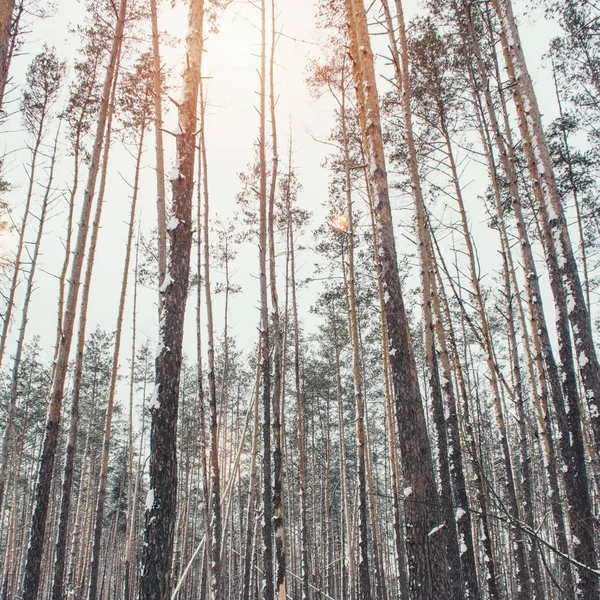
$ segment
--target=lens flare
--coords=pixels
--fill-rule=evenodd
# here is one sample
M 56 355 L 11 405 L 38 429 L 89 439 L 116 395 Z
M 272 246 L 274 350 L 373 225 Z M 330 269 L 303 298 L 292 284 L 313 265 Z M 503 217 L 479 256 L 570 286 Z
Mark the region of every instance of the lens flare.
M 349 225 L 347 216 L 343 213 L 339 213 L 332 215 L 329 219 L 329 223 L 333 230 L 339 233 L 343 233 L 348 231 Z

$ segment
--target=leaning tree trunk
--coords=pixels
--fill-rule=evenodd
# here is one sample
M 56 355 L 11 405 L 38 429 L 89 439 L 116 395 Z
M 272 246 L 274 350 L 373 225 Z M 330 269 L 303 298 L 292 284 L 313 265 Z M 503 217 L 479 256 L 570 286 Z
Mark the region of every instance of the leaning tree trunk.
M 548 221 L 542 223 L 543 228 L 551 233 L 553 242 L 546 251 L 555 253 L 563 286 L 563 292 L 566 298 L 568 318 L 571 323 L 579 370 L 590 411 L 591 422 L 597 448 L 600 444 L 600 364 L 597 357 L 591 326 L 590 309 L 586 304 L 577 264 L 571 243 L 563 208 L 554 175 L 552 163 L 544 132 L 536 95 L 527 67 L 513 13 L 511 0 L 493 0 L 493 4 L 502 27 L 502 42 L 519 118 L 525 121 L 530 139 L 523 143 L 530 143 L 542 190 Z
M 519 436 L 520 474 L 520 485 L 525 522 L 531 530 L 535 531 L 535 522 L 531 460 L 526 420 L 524 391 L 517 342 L 514 311 L 508 259 L 507 255 L 508 249 L 502 244 L 504 279 L 504 305 L 506 312 L 506 321 L 508 329 L 508 345 L 513 378 L 512 378 L 515 400 L 517 408 L 517 417 Z M 540 562 L 540 549 L 535 539 L 531 539 L 529 549 L 529 564 L 531 572 L 532 599 L 540 599 L 545 597 Z
M 204 10 L 204 1 L 192 1 L 189 6 L 186 65 L 183 75 L 183 99 L 178 110 L 178 132 L 176 136 L 176 158 L 178 169 L 172 179 L 173 215 L 169 225 L 170 254 L 167 273 L 160 287 L 160 307 L 159 344 L 156 361 L 156 382 L 152 406 L 150 465 L 150 486 L 146 503 L 145 524 L 145 542 L 142 559 L 142 572 L 140 584 L 140 598 L 144 600 L 167 600 L 170 596 L 172 584 L 170 579 L 176 511 L 177 471 L 177 422 L 184 319 L 188 291 L 192 233 L 192 201 L 194 186 L 194 164 L 197 118 L 198 91 L 200 78 L 200 63 L 203 45 L 202 37 Z
M 123 322 L 128 282 L 136 212 L 144 137 L 146 125 L 145 115 L 143 115 L 140 127 L 140 137 L 136 163 L 127 239 L 119 305 L 118 310 L 108 402 L 105 420 L 100 472 L 100 477 L 92 546 L 92 555 L 90 569 L 90 580 L 88 594 L 88 600 L 97 600 L 98 574 L 100 562 L 101 545 L 104 519 L 104 509 L 107 491 L 108 469 L 108 463 L 111 439 L 112 423 L 119 365 L 119 361 Z
M 119 8 L 110 58 L 106 73 L 87 185 L 84 197 L 70 279 L 63 331 L 57 356 L 54 377 L 51 390 L 44 443 L 39 467 L 35 498 L 35 506 L 33 511 L 23 590 L 23 600 L 35 600 L 37 596 L 46 527 L 46 522 L 55 456 L 59 430 L 63 396 L 74 326 L 75 315 L 93 197 L 98 174 L 114 74 L 123 38 L 127 8 L 127 0 L 121 0 Z
M 465 591 L 461 571 L 460 552 L 454 513 L 448 451 L 448 442 L 447 427 L 443 404 L 442 388 L 438 366 L 432 306 L 434 292 L 431 255 L 432 250 L 428 234 L 428 225 L 425 204 L 419 175 L 417 154 L 412 123 L 412 113 L 410 93 L 410 79 L 407 37 L 402 8 L 398 3 L 399 38 L 401 51 L 398 86 L 402 90 L 401 97 L 405 129 L 405 141 L 408 152 L 408 165 L 415 208 L 417 237 L 420 265 L 420 276 L 423 298 L 423 314 L 425 346 L 429 383 L 432 398 L 433 418 L 436 427 L 440 481 L 440 497 L 442 504 L 441 510 L 446 526 L 433 535 L 440 536 L 446 545 L 449 567 L 449 581 L 454 599 L 459 600 L 464 596 Z
M 566 254 L 557 252 L 560 242 L 551 227 L 550 210 L 546 205 L 540 171 L 536 159 L 539 155 L 539 141 L 536 149 L 524 107 L 525 99 L 520 86 L 516 85 L 517 73 L 509 48 L 506 32 L 501 30 L 501 40 L 503 47 L 507 72 L 513 84 L 511 88 L 517 109 L 518 122 L 533 190 L 538 206 L 538 214 L 542 227 L 541 239 L 544 249 L 557 316 L 556 321 L 562 372 L 562 377 L 558 373 L 543 315 L 535 270 L 529 267 L 533 260 L 528 258 L 525 266 L 528 272 L 527 278 L 530 309 L 535 319 L 546 366 L 559 430 L 559 444 L 562 461 L 561 469 L 566 482 L 565 489 L 569 500 L 567 504 L 572 537 L 579 542 L 573 545 L 575 559 L 584 566 L 596 567 L 597 557 L 591 528 L 592 512 L 587 481 L 579 395 L 573 363 L 572 346 L 568 323 L 570 318 L 575 331 L 572 316 L 569 312 L 572 307 L 569 298 L 573 299 L 574 287 L 562 284 L 565 280 L 560 271 L 560 264 Z M 585 598 L 596 598 L 598 591 L 598 581 L 584 568 L 578 568 L 577 592 Z M 517 226 L 523 229 L 524 219 L 517 213 Z M 526 71 L 519 71 L 521 77 L 529 80 Z M 561 213 L 553 210 L 554 215 L 558 215 L 556 222 L 560 221 Z M 512 200 L 516 210 L 520 210 L 520 204 Z M 529 244 L 521 244 L 523 251 L 528 248 Z M 571 294 L 565 294 L 565 287 L 571 290 Z M 576 328 L 582 332 L 586 328 Z
M 385 320 L 385 293 L 381 276 L 381 268 L 377 251 L 378 246 L 377 237 L 377 232 L 374 218 L 372 194 L 369 193 L 370 209 L 374 251 L 373 258 L 376 266 L 380 320 L 382 351 L 386 412 L 386 422 L 389 439 L 388 446 L 391 475 L 393 504 L 393 522 L 396 562 L 398 574 L 398 595 L 401 600 L 409 599 L 408 582 L 406 571 L 406 549 L 404 543 L 403 520 L 400 493 L 400 485 L 399 460 L 397 448 L 397 430 L 395 424 L 393 412 L 393 396 L 388 349 L 387 330 Z M 348 173 L 345 180 L 348 182 Z
M 345 4 L 349 25 L 351 51 L 355 64 L 354 73 L 360 108 L 367 117 L 363 133 L 369 168 L 370 183 L 373 187 L 376 224 L 379 231 L 378 250 L 386 296 L 385 308 L 391 366 L 396 406 L 396 417 L 400 435 L 401 452 L 407 486 L 405 491 L 406 503 L 407 539 L 410 588 L 415 600 L 428 599 L 435 596 L 441 600 L 450 598 L 446 550 L 440 536 L 430 538 L 429 533 L 442 521 L 435 481 L 433 464 L 408 328 L 398 269 L 392 221 L 373 58 L 363 1 L 357 0 L 346 0 Z
M 31 153 L 29 179 L 25 204 L 18 240 L 16 254 L 13 267 L 13 273 L 6 303 L 6 309 L 3 318 L 2 330 L 0 336 L 0 367 L 1 367 L 9 331 L 10 322 L 21 269 L 21 259 L 23 250 L 25 246 L 25 233 L 30 214 L 31 203 L 35 182 L 35 175 L 38 157 L 42 143 L 45 123 L 45 119 L 41 118 L 35 136 L 35 138 Z M 0 493 L 0 506 L 2 503 L 2 493 Z
M 35 274 L 50 198 L 55 169 L 58 138 L 60 130 L 60 125 L 57 131 L 52 154 L 49 174 L 43 199 L 40 214 L 38 218 L 39 224 L 34 245 L 33 255 L 31 257 L 31 266 L 28 274 L 25 295 L 21 315 L 21 321 L 12 371 L 8 411 L 3 434 L 0 469 L 0 508 L 3 504 L 9 454 L 12 437 L 12 431 L 18 397 L 18 388 L 19 374 L 27 324 L 29 308 L 35 279 Z
M 87 328 L 87 315 L 96 250 L 99 233 L 106 186 L 108 164 L 112 132 L 112 121 L 114 113 L 119 65 L 118 61 L 112 88 L 105 138 L 101 177 L 89 248 L 80 304 L 76 353 L 71 401 L 71 411 L 69 432 L 65 456 L 61 500 L 55 558 L 53 588 L 53 600 L 62 600 L 64 593 L 63 589 L 66 552 L 74 469 L 79 423 L 79 404 L 80 400 L 86 332 Z
M 554 406 L 558 429 L 559 446 L 564 464 L 573 466 L 564 472 L 568 511 L 572 527 L 578 528 L 591 518 L 586 472 L 583 456 L 583 444 L 579 419 L 579 402 L 576 386 L 569 383 L 575 380 L 570 350 L 571 346 L 565 312 L 562 308 L 558 312 L 557 326 L 559 337 L 564 342 L 559 345 L 564 374 L 564 397 L 560 376 L 551 345 L 543 307 L 536 266 L 521 203 L 506 107 L 503 98 L 502 102 L 507 140 L 500 128 L 490 90 L 490 82 L 486 72 L 479 44 L 468 5 L 463 1 L 467 33 L 470 38 L 479 77 L 480 94 L 476 94 L 482 140 L 485 148 L 502 233 L 506 237 L 499 187 L 491 152 L 491 141 L 485 127 L 480 95 L 484 97 L 489 121 L 502 165 L 506 175 L 519 238 L 523 267 L 526 273 L 525 287 L 529 309 L 536 367 L 543 393 L 542 400 L 547 396 L 546 377 L 550 386 L 550 393 Z M 559 548 L 566 553 L 564 521 L 560 516 L 562 508 L 558 494 L 557 469 L 553 456 L 550 422 L 542 428 L 549 433 L 543 436 L 548 462 L 548 474 L 553 492 L 551 500 L 558 530 Z M 565 563 L 564 568 L 566 589 L 572 589 L 572 578 L 569 565 Z M 534 194 L 541 191 L 536 183 L 534 175 Z M 589 536 L 584 535 L 581 539 L 585 543 Z M 555 269 L 550 269 L 551 280 L 557 280 L 551 276 Z M 565 400 L 570 408 L 566 411 Z M 549 421 L 547 411 L 545 421 Z

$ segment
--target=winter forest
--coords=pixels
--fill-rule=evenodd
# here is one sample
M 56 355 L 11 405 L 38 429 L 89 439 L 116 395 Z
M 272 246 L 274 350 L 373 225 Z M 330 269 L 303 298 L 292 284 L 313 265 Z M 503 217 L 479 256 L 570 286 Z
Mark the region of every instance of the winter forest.
M 0 600 L 599 600 L 600 590 L 600 4 L 593 0 L 0 0 Z

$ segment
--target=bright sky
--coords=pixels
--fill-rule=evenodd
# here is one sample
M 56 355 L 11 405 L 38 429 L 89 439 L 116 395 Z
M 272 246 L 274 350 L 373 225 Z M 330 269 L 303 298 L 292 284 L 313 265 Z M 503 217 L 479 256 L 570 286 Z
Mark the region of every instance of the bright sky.
M 258 11 L 246 2 L 235 1 L 219 21 L 219 34 L 207 34 L 204 74 L 209 78 L 209 107 L 207 117 L 207 139 L 212 211 L 225 220 L 232 214 L 240 187 L 238 176 L 253 159 L 253 146 L 258 130 L 257 98 L 260 36 Z M 306 91 L 307 59 L 318 57 L 323 36 L 315 27 L 315 6 L 311 0 L 277 0 L 278 25 L 287 37 L 280 39 L 277 51 L 276 84 L 279 96 L 277 112 L 282 162 L 285 166 L 290 124 L 294 140 L 294 162 L 302 187 L 301 204 L 314 213 L 313 230 L 326 214 L 321 204 L 326 200 L 328 173 L 321 165 L 329 149 L 316 140 L 325 139 L 332 124 L 332 105 L 325 99 L 317 101 Z M 116 148 L 112 161 L 94 277 L 87 331 L 92 331 L 98 324 L 108 330 L 114 330 L 121 278 L 130 190 L 124 182 L 133 178 L 133 161 L 127 153 Z M 65 223 L 64 205 L 59 202 L 47 227 L 28 328 L 28 338 L 39 334 L 50 358 L 55 335 L 57 284 L 55 276 L 59 273 L 63 257 L 61 241 Z M 22 81 L 27 64 L 45 43 L 56 45 L 59 55 L 72 64 L 80 41 L 68 30 L 85 15 L 82 6 L 74 0 L 59 1 L 55 14 L 45 20 L 34 20 L 21 56 L 15 59 L 12 71 L 16 81 Z M 249 350 L 255 342 L 258 319 L 257 298 L 257 249 L 247 246 L 236 263 L 234 281 L 244 287 L 244 293 L 232 299 L 230 329 Z M 15 207 L 14 218 L 20 221 L 22 208 L 19 203 L 25 192 L 23 163 L 28 157 L 19 128 L 20 120 L 13 120 L 6 124 L 0 140 L 3 149 L 13 152 L 7 160 L 5 176 L 15 185 L 9 199 Z M 554 32 L 549 28 L 533 27 L 526 18 L 523 24 L 525 49 L 542 89 L 549 89 L 549 73 L 539 69 L 541 56 Z M 144 161 L 140 215 L 143 230 L 147 232 L 155 222 L 155 182 L 153 140 L 152 133 Z M 156 341 L 155 291 L 140 290 L 138 323 L 140 342 L 146 338 Z M 173 10 L 164 1 L 160 16 L 161 28 L 179 37 L 187 28 L 187 11 L 183 1 Z M 185 348 L 191 360 L 195 360 L 194 317 L 195 293 L 190 297 Z M 299 254 L 299 279 L 309 277 L 315 256 L 308 250 Z M 69 183 L 71 163 L 64 154 L 57 178 L 62 188 Z M 305 316 L 318 290 L 316 283 L 303 292 Z M 165 66 L 177 73 L 178 51 L 164 52 Z M 475 214 L 475 237 L 489 238 L 489 228 Z M 554 114 L 553 95 L 539 94 L 543 111 Z M 418 9 L 415 0 L 406 3 L 408 17 Z M 483 241 L 483 253 L 495 254 L 493 244 Z M 121 364 L 128 358 L 129 342 L 125 338 Z M 168 157 L 173 155 L 173 140 L 167 135 Z M 217 303 L 217 330 L 221 328 L 222 314 Z M 124 327 L 131 327 L 131 311 L 128 307 Z M 11 244 L 11 238 L 4 235 L 3 244 Z M 32 240 L 35 231 L 31 227 L 27 237 Z M 474 194 L 482 191 L 475 181 Z M 178 86 L 178 78 L 174 77 L 171 82 Z M 172 110 L 166 127 L 174 116 Z

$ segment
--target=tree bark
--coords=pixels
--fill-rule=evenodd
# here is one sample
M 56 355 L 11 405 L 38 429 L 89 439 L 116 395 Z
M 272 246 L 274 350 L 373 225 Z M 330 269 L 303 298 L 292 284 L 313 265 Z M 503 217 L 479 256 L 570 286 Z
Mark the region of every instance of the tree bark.
M 274 81 L 275 51 L 277 36 L 275 26 L 275 1 L 271 0 L 271 44 L 269 66 L 269 100 L 272 135 L 272 167 L 268 205 L 269 269 L 269 281 L 271 300 L 271 320 L 273 331 L 274 352 L 273 357 L 273 380 L 272 399 L 273 433 L 273 526 L 275 541 L 275 592 L 277 600 L 286 600 L 286 546 L 285 529 L 282 450 L 282 414 L 281 410 L 282 378 L 282 346 L 276 274 L 275 223 L 275 201 L 279 161 L 277 141 L 276 114 L 275 108 L 276 102 Z
M 162 76 L 160 52 L 160 43 L 157 12 L 157 0 L 150 0 L 151 23 L 152 29 L 153 80 L 154 105 L 155 150 L 156 154 L 157 189 L 157 220 L 158 242 L 158 285 L 162 286 L 166 274 L 167 262 L 167 230 L 165 176 L 162 110 Z
M 170 598 L 172 583 L 170 577 L 176 516 L 177 466 L 176 438 L 184 319 L 188 291 L 192 233 L 192 199 L 194 187 L 194 172 L 198 93 L 200 77 L 200 63 L 203 46 L 204 1 L 192 1 L 189 6 L 188 23 L 189 27 L 186 39 L 186 64 L 183 76 L 183 99 L 178 110 L 178 132 L 176 136 L 176 151 L 177 171 L 172 179 L 173 215 L 168 230 L 171 251 L 168 263 L 168 271 L 160 288 L 159 346 L 156 361 L 156 383 L 152 407 L 150 466 L 150 489 L 146 503 L 145 526 L 145 543 L 142 559 L 143 567 L 140 584 L 140 600 L 166 600 Z
M 88 594 L 88 600 L 96 600 L 97 594 L 102 535 L 104 519 L 104 510 L 107 491 L 108 465 L 112 427 L 112 420 L 114 409 L 122 332 L 122 327 L 124 315 L 134 231 L 144 137 L 146 122 L 145 113 L 142 118 L 136 163 L 127 239 L 120 297 L 115 333 L 115 338 L 108 403 L 104 427 L 104 436 L 101 459 L 101 467 L 92 546 L 92 556 L 90 570 L 90 580 Z
M 407 486 L 405 490 L 408 558 L 410 588 L 415 600 L 428 599 L 434 595 L 441 600 L 450 598 L 446 550 L 440 536 L 430 538 L 429 533 L 440 524 L 441 515 L 424 415 L 400 283 L 392 222 L 373 59 L 364 5 L 360 0 L 346 0 L 345 4 L 349 25 L 352 55 L 355 62 L 354 76 L 358 93 L 364 93 L 364 98 L 359 100 L 365 119 L 363 135 L 369 167 L 370 183 L 373 187 L 376 227 L 379 232 L 378 251 L 381 261 L 382 275 L 386 296 L 385 308 L 391 366 L 402 457 Z
M 263 471 L 263 513 L 262 517 L 263 567 L 263 587 L 261 594 L 264 600 L 274 600 L 272 523 L 273 513 L 271 441 L 271 385 L 269 324 L 267 282 L 268 212 L 266 148 L 266 80 L 267 76 L 266 63 L 266 0 L 261 0 L 261 39 L 260 102 L 259 114 L 260 118 L 259 139 L 259 201 L 260 207 L 259 230 L 260 308 L 261 368 L 262 392 L 262 421 L 263 447 L 262 465 Z
M 83 369 L 85 342 L 87 327 L 87 313 L 95 258 L 105 193 L 112 132 L 112 123 L 116 98 L 117 84 L 120 60 L 115 69 L 115 75 L 112 88 L 103 154 L 101 177 L 89 248 L 80 304 L 77 342 L 71 401 L 71 412 L 69 434 L 66 448 L 58 532 L 56 547 L 53 588 L 53 600 L 62 600 L 64 592 L 64 566 L 68 536 L 68 531 L 76 449 L 79 423 L 79 407 Z
M 8 79 L 10 60 L 10 56 L 11 38 L 13 33 L 12 28 L 13 15 L 15 4 L 15 0 L 2 0 L 0 3 L 0 109 L 2 108 L 6 86 Z
M 210 542 L 208 546 L 211 563 L 211 587 L 214 600 L 221 600 L 222 589 L 221 556 L 221 539 L 222 535 L 221 500 L 219 458 L 219 444 L 218 415 L 214 350 L 214 329 L 211 286 L 210 279 L 209 203 L 208 180 L 206 149 L 204 130 L 204 119 L 205 103 L 202 99 L 202 117 L 203 133 L 201 141 L 201 147 L 203 171 L 204 198 L 205 202 L 204 211 L 204 280 L 207 317 L 208 349 L 208 376 L 210 420 Z
M 10 392 L 6 422 L 3 434 L 0 470 L 0 507 L 2 507 L 4 496 L 10 445 L 12 440 L 12 431 L 17 403 L 19 374 L 27 324 L 30 303 L 35 279 L 35 275 L 47 212 L 49 206 L 55 167 L 58 139 L 60 128 L 59 124 L 56 135 L 51 158 L 50 169 L 39 217 L 39 223 L 31 259 L 31 266 L 27 278 L 25 295 L 21 315 L 21 321 L 11 376 Z
M 518 116 L 524 121 L 529 139 L 525 138 L 523 143 L 531 146 L 532 157 L 537 167 L 537 180 L 543 192 L 542 226 L 544 230 L 550 233 L 553 243 L 548 245 L 547 252 L 555 255 L 562 284 L 559 289 L 565 297 L 568 317 L 572 328 L 578 366 L 590 411 L 590 417 L 597 453 L 600 446 L 600 364 L 597 357 L 591 326 L 589 308 L 586 303 L 560 197 L 557 188 L 548 146 L 545 137 L 537 99 L 527 67 L 513 13 L 511 0 L 493 0 L 493 4 L 502 27 L 501 38 Z
M 36 600 L 38 591 L 42 556 L 46 527 L 46 521 L 60 421 L 64 388 L 73 333 L 76 308 L 92 203 L 100 162 L 113 79 L 123 37 L 127 7 L 127 0 L 121 0 L 119 8 L 110 58 L 106 73 L 87 185 L 84 197 L 70 279 L 64 323 L 64 328 L 56 361 L 56 366 L 51 391 L 44 443 L 38 473 L 35 504 L 32 520 L 23 588 L 23 600 Z

